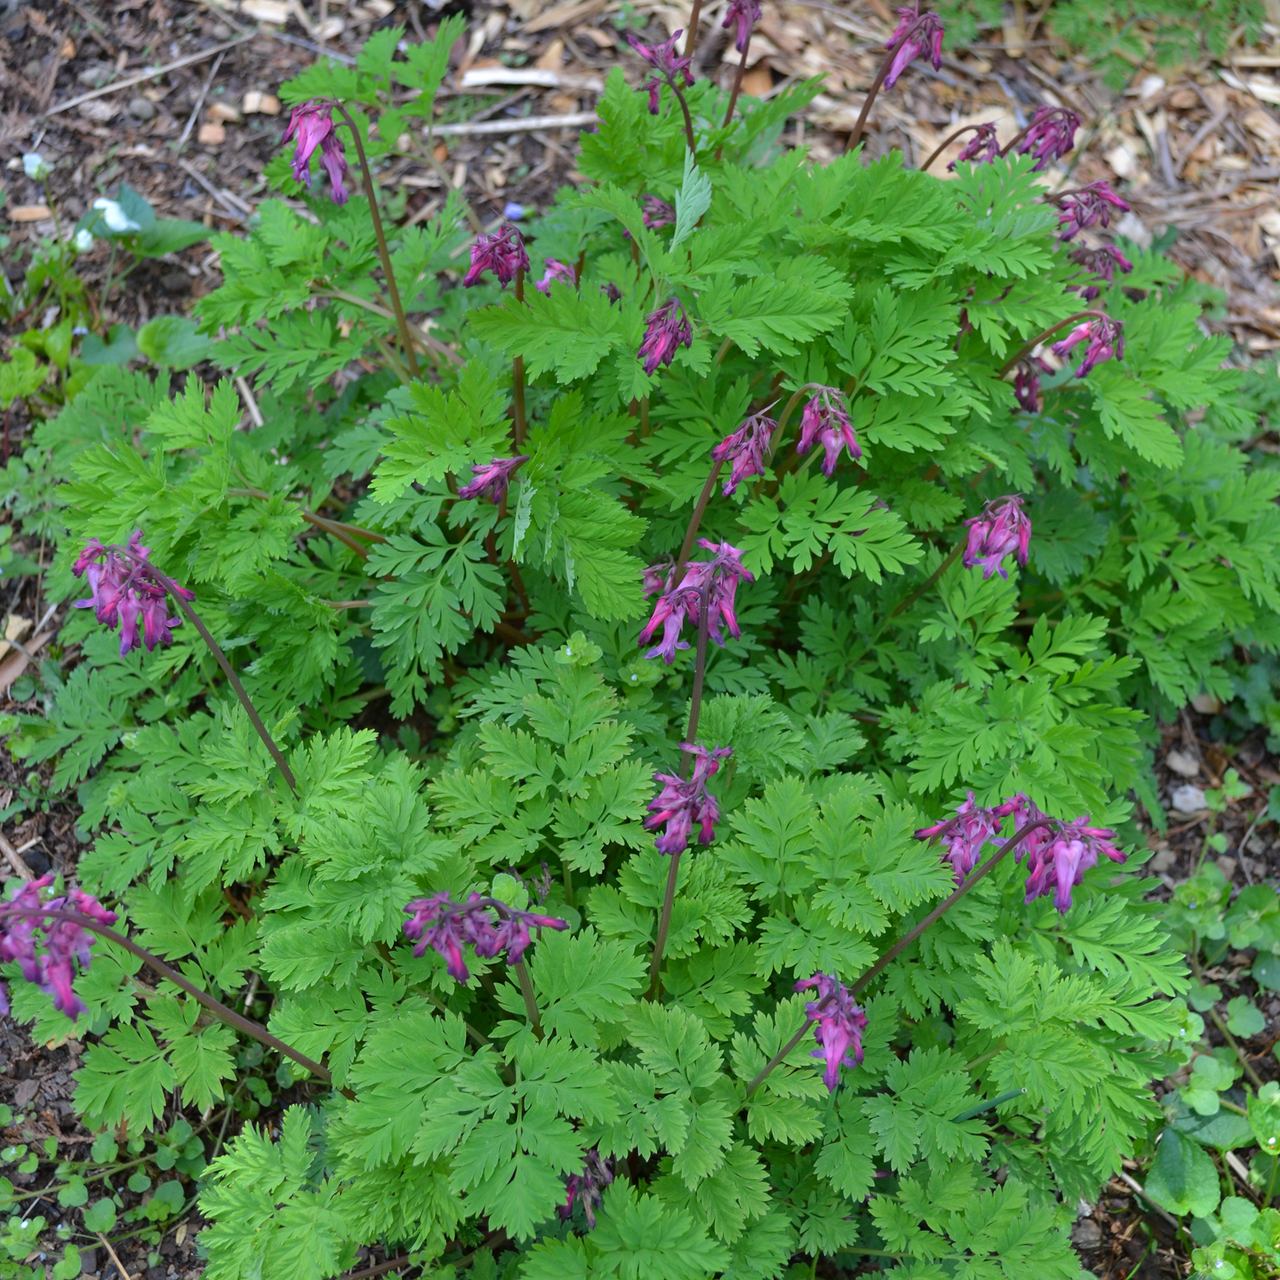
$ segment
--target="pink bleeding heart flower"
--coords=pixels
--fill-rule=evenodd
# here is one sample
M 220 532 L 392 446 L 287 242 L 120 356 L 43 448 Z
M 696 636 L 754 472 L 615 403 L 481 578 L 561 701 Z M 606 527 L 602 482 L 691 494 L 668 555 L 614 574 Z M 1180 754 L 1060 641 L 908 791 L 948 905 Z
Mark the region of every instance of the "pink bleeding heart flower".
M 180 625 L 181 617 L 169 617 L 168 596 L 173 595 L 184 600 L 194 599 L 194 592 L 180 586 L 159 572 L 149 561 L 150 550 L 141 543 L 142 531 L 136 531 L 125 546 L 103 544 L 96 538 L 91 538 L 73 565 L 73 574 L 87 578 L 91 593 L 90 597 L 75 602 L 76 608 L 92 608 L 99 623 L 121 630 L 121 657 L 140 645 L 150 651 L 158 645 L 172 643 L 172 627 Z
M 720 817 L 718 801 L 707 792 L 707 783 L 720 767 L 720 761 L 732 755 L 732 747 L 723 747 L 710 750 L 687 743 L 680 748 L 694 757 L 694 766 L 690 778 L 686 780 L 670 774 L 656 773 L 653 778 L 662 785 L 658 795 L 648 803 L 649 816 L 643 822 L 645 829 L 652 831 L 665 826 L 664 832 L 655 840 L 655 847 L 660 853 L 675 855 L 685 851 L 693 829 L 697 825 L 699 843 L 706 845 L 714 838 L 714 824 Z
M 966 568 L 981 567 L 985 580 L 996 574 L 1007 580 L 1008 575 L 1004 563 L 1005 557 L 1014 553 L 1020 566 L 1025 566 L 1028 561 L 1031 523 L 1022 510 L 1023 499 L 1016 495 L 1009 495 L 987 503 L 982 514 L 965 521 L 969 531 L 963 563 Z
M 651 46 L 643 43 L 629 32 L 627 38 L 631 46 L 653 70 L 653 74 L 640 87 L 649 93 L 649 109 L 652 114 L 658 114 L 660 103 L 660 89 L 665 84 L 678 93 L 680 88 L 690 86 L 694 83 L 689 69 L 692 61 L 692 55 L 680 56 L 675 51 L 677 42 L 683 34 L 683 30 L 678 30 L 663 44 Z
M 551 284 L 553 280 L 565 283 L 571 287 L 576 287 L 577 283 L 573 268 L 552 258 L 545 261 L 543 279 L 535 283 L 535 288 L 545 295 L 549 295 Z
M 985 123 L 978 126 L 955 160 L 947 167 L 953 171 L 960 162 L 991 163 L 999 156 L 1000 151 L 995 124 Z
M 1073 148 L 1075 132 L 1080 127 L 1080 117 L 1068 108 L 1042 106 L 1037 108 L 1031 124 L 1017 145 L 1017 151 L 1021 154 L 1035 156 L 1034 171 L 1042 171 L 1049 164 L 1059 159 Z
M 582 1205 L 588 1227 L 594 1230 L 596 1224 L 595 1209 L 601 1202 L 604 1190 L 614 1180 L 613 1157 L 602 1161 L 597 1147 L 584 1151 L 582 1172 L 570 1175 L 566 1180 L 566 1202 L 557 1209 L 561 1219 L 566 1221 L 571 1217 L 575 1200 Z
M 508 222 L 493 233 L 479 235 L 470 250 L 470 266 L 462 281 L 463 287 L 472 287 L 480 283 L 485 272 L 492 271 L 501 285 L 505 286 L 515 280 L 519 272 L 528 272 L 530 264 L 521 232 Z
M 698 624 L 704 593 L 706 597 L 709 636 L 720 646 L 724 646 L 721 622 L 736 639 L 741 634 L 735 611 L 735 592 L 739 580 L 755 581 L 753 575 L 742 566 L 739 550 L 724 541 L 718 544 L 699 538 L 699 546 L 714 553 L 710 561 L 689 561 L 678 584 L 666 578 L 652 615 L 639 637 L 640 645 L 648 644 L 661 626 L 663 631 L 662 640 L 645 654 L 647 658 L 661 657 L 668 665 L 674 662 L 676 650 L 689 648 L 689 643 L 681 639 L 681 632 L 686 619 Z M 648 576 L 647 584 L 654 585 L 654 577 Z
M 310 160 L 318 147 L 321 154 L 321 162 L 329 177 L 333 203 L 344 204 L 350 196 L 344 185 L 349 169 L 332 116 L 333 102 L 322 99 L 313 99 L 294 108 L 283 140 L 285 144 L 296 138 L 293 162 L 293 178 L 310 186 Z
M 1109 245 L 1098 248 L 1078 247 L 1069 255 L 1070 259 L 1102 279 L 1108 285 L 1114 284 L 1116 273 L 1127 274 L 1133 271 L 1133 266 L 1115 246 Z M 1102 288 L 1097 285 L 1089 285 L 1080 290 L 1082 300 L 1092 302 L 1101 294 Z
M 745 55 L 754 25 L 762 18 L 762 10 L 758 0 L 730 0 L 722 26 L 726 29 L 736 24 L 735 46 L 739 55 Z
M 940 70 L 944 25 L 938 17 L 931 13 L 920 14 L 917 8 L 899 8 L 898 13 L 901 21 L 886 45 L 886 50 L 895 51 L 888 73 L 884 76 L 883 87 L 892 88 L 909 64 L 922 54 L 927 55 L 935 71 Z
M 42 902 L 43 891 L 53 883 L 52 873 L 23 885 L 13 900 L 0 906 L 0 960 L 18 962 L 24 979 L 52 997 L 54 1008 L 74 1020 L 87 1008 L 74 989 L 74 979 L 89 968 L 94 935 L 76 920 L 52 919 L 53 912 L 70 911 L 106 926 L 116 923 L 116 914 L 103 907 L 94 896 L 79 890 Z M 4 991 L 2 1000 L 7 1009 L 9 999 Z
M 1072 905 L 1072 889 L 1082 883 L 1084 872 L 1097 865 L 1100 855 L 1118 863 L 1126 862 L 1126 854 L 1114 844 L 1115 832 L 1110 829 L 1090 826 L 1087 814 L 1070 823 L 1056 822 L 1052 831 L 1032 833 L 1041 837 L 1033 843 L 1030 838 L 1014 854 L 1019 863 L 1026 857 L 1028 873 L 1024 900 L 1029 903 L 1039 897 L 1052 894 L 1058 910 L 1065 915 Z
M 1127 212 L 1131 207 L 1104 182 L 1098 181 L 1081 188 L 1051 197 L 1052 202 L 1059 207 L 1060 240 L 1068 241 L 1082 230 L 1098 225 L 1107 228 L 1113 216 L 1113 210 Z
M 446 892 L 408 902 L 403 911 L 411 917 L 403 926 L 406 936 L 415 941 L 414 955 L 420 957 L 430 947 L 446 960 L 447 972 L 459 982 L 465 983 L 470 979 L 463 952 L 464 945 L 472 944 L 479 958 L 493 958 L 505 951 L 508 964 L 518 964 L 531 942 L 531 928 L 567 929 L 567 922 L 551 916 L 518 910 L 498 900 L 472 893 L 465 904 L 455 904 Z
M 674 226 L 678 217 L 673 205 L 654 195 L 644 195 L 641 200 L 643 225 L 650 230 L 655 230 L 667 226 Z
M 867 1026 L 867 1018 L 862 1008 L 855 1004 L 847 988 L 835 976 L 818 972 L 813 977 L 796 982 L 794 990 L 799 991 L 816 988 L 819 997 L 806 1005 L 805 1014 L 808 1022 L 816 1024 L 814 1034 L 819 1048 L 809 1056 L 824 1059 L 826 1064 L 822 1079 L 831 1092 L 838 1088 L 840 1068 L 854 1069 L 862 1063 L 864 1056 L 862 1036 Z
M 660 366 L 669 365 L 679 347 L 690 347 L 692 343 L 692 330 L 687 316 L 678 298 L 672 296 L 668 301 L 645 317 L 646 331 L 636 357 L 643 361 L 645 374 L 652 376 Z
M 831 476 L 834 472 L 842 450 L 847 449 L 851 459 L 861 459 L 862 451 L 851 423 L 846 401 L 842 391 L 831 387 L 821 387 L 807 403 L 802 415 L 800 434 L 796 449 L 799 454 L 807 453 L 815 442 L 821 442 L 824 450 L 822 469 L 825 475 Z
M 515 470 L 528 460 L 531 455 L 520 455 L 504 459 L 495 458 L 489 463 L 472 465 L 474 479 L 458 489 L 458 498 L 463 499 L 474 499 L 487 498 L 496 505 L 500 505 L 507 493 L 511 477 Z
M 723 496 L 730 496 L 743 481 L 753 476 L 765 475 L 766 457 L 772 435 L 778 424 L 763 412 L 748 417 L 739 428 L 711 450 L 711 456 L 716 463 L 731 462 L 730 478 L 722 485 Z
M 1082 363 L 1074 370 L 1074 377 L 1083 378 L 1098 364 L 1113 359 L 1122 359 L 1124 348 L 1122 323 L 1105 316 L 1091 319 L 1073 329 L 1066 339 L 1054 344 L 1052 348 L 1055 355 L 1064 356 L 1081 342 L 1086 342 L 1086 351 Z
M 1021 361 L 1017 367 L 1013 387 L 1015 398 L 1020 408 L 1029 413 L 1040 413 L 1042 400 L 1041 391 L 1041 375 L 1052 372 L 1049 365 L 1038 357 L 1030 357 Z
M 937 840 L 944 848 L 943 860 L 951 863 L 957 884 L 960 885 L 979 862 L 983 848 L 998 832 L 1004 818 L 1014 811 L 1008 804 L 991 807 L 978 806 L 974 794 L 969 790 L 965 801 L 957 807 L 955 815 L 932 826 L 916 830 L 913 835 L 916 839 L 928 841 Z

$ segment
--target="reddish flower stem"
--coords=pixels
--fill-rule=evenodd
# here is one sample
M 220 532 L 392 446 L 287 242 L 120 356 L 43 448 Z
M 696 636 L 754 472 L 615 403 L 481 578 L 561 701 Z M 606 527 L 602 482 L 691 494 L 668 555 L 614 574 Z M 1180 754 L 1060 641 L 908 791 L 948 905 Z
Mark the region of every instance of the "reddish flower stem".
M 525 403 L 525 384 L 523 359 L 522 355 L 516 355 L 513 360 L 513 438 L 517 452 L 522 449 L 527 430 Z M 517 268 L 515 283 L 515 291 L 517 302 L 523 305 L 525 276 L 523 268 Z
M 350 129 L 361 169 L 364 189 L 369 206 L 379 255 L 386 279 L 388 294 L 395 315 L 401 346 L 411 375 L 415 378 L 421 377 L 416 355 L 394 273 L 370 169 L 359 130 L 354 120 L 342 104 L 335 101 L 334 108 L 340 113 Z
M 1003 378 L 1023 359 L 1033 351 L 1035 347 L 1066 326 L 1087 317 L 1111 320 L 1106 312 L 1094 309 L 1086 309 L 1076 313 L 1048 328 L 1025 344 L 1018 353 L 1002 366 L 997 376 Z
M 862 108 L 847 142 L 845 150 L 846 154 L 852 151 L 860 142 L 871 107 L 891 67 L 899 48 L 911 32 L 908 29 L 888 50 L 875 78 L 866 95 Z
M 738 65 L 728 106 L 722 127 L 727 128 L 732 119 L 739 96 L 747 64 L 747 60 L 750 43 L 751 31 L 749 27 Z
M 296 1062 L 326 1084 L 332 1084 L 332 1077 L 327 1069 L 274 1036 L 263 1026 L 245 1017 L 207 993 L 132 939 L 79 912 L 41 908 L 22 908 L 6 907 L 0 910 L 0 917 L 39 918 L 73 923 L 129 951 L 162 977 L 188 993 L 220 1020 Z
M 1041 818 L 1028 823 L 1002 844 L 996 854 L 974 873 L 915 927 L 900 939 L 869 969 L 848 988 L 850 995 L 855 995 L 872 981 L 904 950 L 915 941 L 948 910 L 983 879 L 1027 836 L 1038 829 L 1052 825 L 1051 819 Z M 778 1051 L 747 1086 L 745 1097 L 749 1098 L 770 1074 L 802 1040 L 811 1025 L 807 1018 L 805 1023 L 791 1040 Z
M 701 521 L 713 490 L 722 462 L 715 460 L 692 513 L 673 573 L 672 582 L 672 590 L 683 580 L 686 564 L 692 552 Z
M 544 1034 L 540 1021 L 535 994 L 527 967 L 523 958 L 512 963 L 511 967 L 515 971 L 532 1030 L 536 1038 L 541 1040 Z
M 942 154 L 949 145 L 967 133 L 977 131 L 983 127 L 982 125 L 969 125 L 955 131 L 943 140 L 920 166 L 920 171 L 924 172 L 928 170 L 933 162 Z

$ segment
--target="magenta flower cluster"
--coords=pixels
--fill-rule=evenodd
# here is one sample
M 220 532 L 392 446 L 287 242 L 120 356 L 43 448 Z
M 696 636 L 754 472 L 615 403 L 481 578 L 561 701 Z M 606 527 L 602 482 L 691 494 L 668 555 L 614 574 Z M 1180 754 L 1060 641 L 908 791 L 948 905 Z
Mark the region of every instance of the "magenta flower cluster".
M 1021 408 L 1030 413 L 1039 413 L 1041 406 L 1041 375 L 1052 372 L 1050 366 L 1040 357 L 1032 356 L 1021 361 L 1016 369 L 1013 387 L 1015 399 Z
M 653 69 L 653 73 L 640 87 L 649 93 L 649 111 L 655 115 L 659 112 L 661 87 L 665 84 L 678 94 L 681 87 L 691 86 L 693 82 L 689 69 L 692 61 L 691 55 L 681 56 L 676 53 L 676 46 L 684 30 L 677 30 L 665 43 L 652 46 L 643 43 L 630 32 L 627 36 L 629 43 L 646 63 Z
M 1076 378 L 1083 378 L 1098 364 L 1112 359 L 1119 360 L 1124 355 L 1123 324 L 1106 316 L 1101 316 L 1090 319 L 1074 328 L 1066 339 L 1054 344 L 1052 348 L 1055 355 L 1064 356 L 1080 343 L 1085 341 L 1086 347 L 1084 357 L 1073 373 Z
M 594 1230 L 596 1225 L 595 1208 L 602 1201 L 604 1188 L 614 1180 L 613 1158 L 601 1159 L 597 1147 L 584 1151 L 582 1172 L 570 1175 L 566 1180 L 566 1202 L 557 1210 L 561 1219 L 566 1221 L 571 1217 L 575 1200 L 581 1203 L 589 1228 Z
M 1041 171 L 1070 151 L 1074 145 L 1075 134 L 1081 123 L 1078 115 L 1069 109 L 1060 107 L 1042 106 L 1037 108 L 1030 125 L 1017 145 L 1017 149 L 1020 154 L 1035 156 L 1034 171 Z
M 669 365 L 680 346 L 688 347 L 692 345 L 692 330 L 687 316 L 679 299 L 673 296 L 662 305 L 645 317 L 646 331 L 638 351 L 638 358 L 642 360 L 645 373 L 652 376 L 660 366 Z
M 847 988 L 834 976 L 818 972 L 813 977 L 796 982 L 794 990 L 799 991 L 816 988 L 817 998 L 806 1005 L 805 1014 L 808 1022 L 815 1024 L 814 1036 L 819 1048 L 812 1052 L 811 1057 L 825 1059 L 824 1082 L 831 1092 L 838 1086 L 841 1066 L 852 1070 L 862 1063 L 864 1056 L 862 1037 L 867 1025 L 867 1018 L 862 1008 L 855 1004 Z
M 1098 181 L 1086 186 L 1050 197 L 1059 210 L 1060 240 L 1065 241 L 1072 239 L 1079 231 L 1098 225 L 1107 228 L 1113 216 L 1113 210 L 1127 212 L 1131 207 L 1104 182 Z
M 102 906 L 94 896 L 78 890 L 42 903 L 42 891 L 54 883 L 52 873 L 25 883 L 12 901 L 0 907 L 0 960 L 18 963 L 24 979 L 52 997 L 54 1007 L 74 1020 L 87 1008 L 73 989 L 74 977 L 89 968 L 93 935 L 76 921 L 49 919 L 47 913 L 62 911 L 75 912 L 103 925 L 112 925 L 117 915 Z M 0 982 L 0 1017 L 9 1012 L 8 991 Z
M 667 226 L 675 226 L 677 215 L 673 205 L 654 195 L 646 195 L 641 198 L 643 224 L 647 229 L 654 230 Z
M 496 458 L 488 463 L 471 465 L 474 477 L 468 484 L 458 488 L 458 498 L 463 499 L 476 499 L 487 498 L 495 505 L 500 505 L 506 496 L 512 475 L 516 469 L 529 459 L 530 455 L 520 455 L 510 458 Z
M 568 284 L 571 288 L 576 287 L 577 282 L 573 268 L 557 260 L 549 258 L 545 260 L 543 278 L 535 284 L 535 288 L 544 295 L 549 295 L 551 283 L 557 281 Z
M 172 643 L 171 628 L 181 623 L 181 617 L 169 617 L 167 596 L 171 592 L 185 601 L 194 599 L 194 592 L 179 586 L 149 564 L 150 549 L 141 543 L 142 531 L 136 531 L 124 546 L 102 544 L 97 538 L 91 538 L 72 566 L 75 576 L 88 578 L 91 597 L 74 602 L 76 608 L 93 608 L 98 622 L 121 630 L 121 656 L 142 645 L 149 651 L 159 645 Z
M 522 235 L 516 227 L 508 223 L 493 233 L 479 235 L 470 250 L 470 266 L 462 281 L 463 287 L 472 287 L 480 283 L 485 273 L 491 271 L 503 287 L 515 280 L 519 272 L 528 272 L 530 264 Z
M 822 444 L 824 451 L 822 470 L 829 477 L 834 473 L 842 450 L 846 449 L 853 460 L 861 459 L 862 451 L 851 423 L 844 394 L 838 389 L 826 386 L 819 388 L 806 404 L 802 415 L 799 438 L 796 447 L 797 453 L 804 454 L 817 442 Z
M 1008 574 L 1003 560 L 1013 553 L 1021 567 L 1027 564 L 1032 529 L 1030 522 L 1022 510 L 1023 499 L 1016 495 L 1008 495 L 987 503 L 982 514 L 965 521 L 969 531 L 962 564 L 967 568 L 980 567 L 985 580 L 996 574 L 1007 580 Z
M 731 462 L 730 478 L 722 485 L 723 496 L 730 496 L 742 482 L 751 477 L 764 475 L 771 436 L 778 426 L 775 421 L 762 412 L 748 417 L 738 429 L 711 450 L 712 459 L 718 463 Z
M 1114 283 L 1116 273 L 1127 274 L 1132 272 L 1133 266 L 1116 247 L 1110 245 L 1097 248 L 1077 247 L 1069 256 L 1072 261 L 1082 266 L 1109 285 Z M 1101 294 L 1102 288 L 1098 285 L 1089 285 L 1080 289 L 1082 299 L 1090 303 Z
M 758 0 L 730 0 L 722 26 L 726 29 L 736 25 L 735 47 L 740 55 L 745 55 L 753 27 L 762 18 L 762 9 Z
M 505 951 L 507 963 L 517 964 L 531 943 L 531 928 L 567 929 L 567 922 L 558 918 L 515 909 L 496 899 L 472 893 L 465 904 L 455 904 L 447 892 L 409 902 L 403 910 L 412 917 L 403 926 L 406 936 L 415 941 L 414 955 L 421 957 L 429 946 L 446 960 L 448 973 L 462 984 L 470 979 L 463 955 L 463 945 L 472 944 L 478 957 L 490 960 Z
M 709 844 L 714 836 L 714 825 L 720 818 L 718 802 L 707 790 L 708 781 L 719 769 L 721 761 L 732 755 L 732 747 L 708 749 L 684 742 L 680 748 L 694 757 L 694 764 L 690 778 L 686 780 L 670 774 L 656 773 L 653 778 L 662 785 L 658 795 L 648 803 L 649 816 L 643 822 L 645 829 L 653 831 L 665 826 L 664 832 L 655 840 L 655 847 L 661 854 L 676 855 L 686 850 L 694 826 L 698 826 L 698 840 L 701 845 Z
M 949 861 L 956 873 L 957 883 L 962 883 L 979 861 L 983 847 L 994 837 L 1007 817 L 1021 830 L 1035 824 L 1014 850 L 1015 862 L 1027 861 L 1026 903 L 1052 893 L 1057 910 L 1064 913 L 1072 906 L 1072 889 L 1081 883 L 1085 871 L 1097 865 L 1101 855 L 1115 862 L 1124 862 L 1127 856 L 1114 844 L 1115 834 L 1111 829 L 1090 826 L 1088 814 L 1070 822 L 1047 817 L 1024 793 L 991 808 L 978 806 L 971 791 L 952 818 L 914 832 L 918 840 L 937 840 L 944 846 L 944 860 Z
M 978 126 L 957 157 L 948 167 L 952 171 L 959 162 L 991 163 L 1000 155 L 1000 148 L 997 136 L 996 127 L 993 123 L 985 123 Z
M 344 204 L 350 196 L 344 184 L 349 170 L 343 149 L 338 139 L 332 115 L 333 102 L 323 99 L 314 99 L 293 108 L 288 127 L 282 139 L 284 145 L 296 138 L 293 162 L 293 178 L 310 186 L 310 162 L 313 154 L 319 147 L 322 165 L 328 174 L 333 203 Z
M 923 54 L 928 57 L 935 71 L 940 70 L 944 25 L 936 15 L 930 13 L 920 14 L 917 8 L 899 8 L 899 25 L 886 44 L 886 49 L 895 52 L 883 84 L 886 89 L 892 88 L 909 64 Z
M 739 579 L 754 582 L 754 576 L 742 566 L 739 550 L 726 542 L 714 543 L 703 537 L 698 545 L 714 554 L 709 561 L 689 561 L 679 582 L 674 580 L 674 569 L 665 573 L 656 566 L 645 572 L 643 595 L 660 594 L 650 619 L 640 634 L 639 644 L 647 644 L 661 627 L 662 640 L 645 654 L 647 658 L 661 657 L 668 665 L 674 662 L 676 650 L 689 648 L 689 644 L 680 637 L 685 620 L 692 618 L 696 626 L 705 596 L 710 637 L 724 647 L 721 622 L 735 639 L 741 635 L 735 612 L 735 594 Z

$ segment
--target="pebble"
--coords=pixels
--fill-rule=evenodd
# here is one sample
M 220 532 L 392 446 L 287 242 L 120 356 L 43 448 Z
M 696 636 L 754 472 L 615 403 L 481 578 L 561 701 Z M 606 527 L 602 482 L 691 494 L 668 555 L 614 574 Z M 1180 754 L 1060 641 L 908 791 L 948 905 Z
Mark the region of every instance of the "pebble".
M 132 117 L 141 122 L 147 122 L 155 118 L 157 111 L 155 104 L 145 97 L 138 96 L 129 102 L 127 110 Z
M 113 66 L 109 63 L 99 63 L 89 65 L 77 73 L 76 79 L 78 84 L 87 88 L 93 89 L 101 87 L 110 81 L 114 72 Z
M 1194 778 L 1200 773 L 1200 765 L 1198 760 L 1192 756 L 1177 749 L 1173 749 L 1167 754 L 1165 762 L 1168 768 L 1173 772 L 1185 778 Z
M 1080 1219 L 1071 1227 L 1071 1239 L 1079 1248 L 1085 1251 L 1092 1251 L 1098 1249 L 1102 1242 L 1102 1229 L 1098 1223 L 1090 1219 Z
M 1173 789 L 1170 795 L 1171 806 L 1180 813 L 1189 815 L 1197 813 L 1205 809 L 1206 805 L 1205 792 L 1200 788 L 1187 783 Z
M 1147 864 L 1147 869 L 1157 874 L 1162 874 L 1170 869 L 1177 860 L 1177 855 L 1170 847 L 1156 851 Z

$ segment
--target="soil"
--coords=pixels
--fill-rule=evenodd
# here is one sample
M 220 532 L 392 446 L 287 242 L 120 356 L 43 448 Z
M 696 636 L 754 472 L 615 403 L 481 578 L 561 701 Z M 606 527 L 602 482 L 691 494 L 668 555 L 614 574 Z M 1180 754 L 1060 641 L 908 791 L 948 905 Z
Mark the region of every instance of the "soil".
M 65 227 L 126 182 L 164 216 L 202 221 L 212 232 L 241 230 L 268 193 L 262 169 L 278 152 L 287 114 L 278 101 L 279 85 L 326 54 L 348 62 L 372 31 L 400 24 L 411 38 L 433 35 L 443 15 L 465 12 L 468 31 L 453 49 L 432 142 L 412 135 L 378 179 L 409 218 L 427 219 L 440 207 L 448 185 L 460 188 L 486 227 L 514 204 L 539 212 L 576 173 L 576 142 L 612 66 L 638 84 L 642 68 L 623 35 L 660 40 L 689 21 L 685 0 L 508 0 L 508 4 L 313 0 L 288 5 L 270 0 L 41 0 L 0 0 L 0 227 L 3 270 L 15 282 L 54 223 L 39 207 L 51 199 Z M 1119 95 L 1108 90 L 1089 66 L 1022 21 L 1020 5 L 1013 20 L 932 69 L 917 63 L 873 111 L 866 146 L 872 156 L 899 147 L 916 164 L 959 125 L 989 119 L 1009 138 L 1040 104 L 1070 106 L 1087 122 L 1068 168 L 1045 175 L 1053 187 L 1105 179 L 1124 193 L 1133 210 L 1109 230 L 1142 244 L 1158 241 L 1194 278 L 1223 291 L 1223 305 L 1210 326 L 1233 337 L 1238 362 L 1271 358 L 1280 344 L 1280 209 L 1273 194 L 1280 167 L 1279 29 L 1267 28 L 1265 45 L 1159 75 L 1141 66 Z M 823 91 L 807 113 L 788 122 L 781 144 L 806 145 L 820 161 L 840 154 L 895 20 L 884 1 L 769 0 L 752 42 L 742 91 L 767 96 L 804 77 L 825 75 Z M 1157 769 L 1162 788 L 1218 786 L 1230 766 L 1252 787 L 1217 823 L 1229 842 L 1218 863 L 1233 885 L 1280 882 L 1280 830 L 1263 816 L 1280 768 L 1257 735 L 1228 747 L 1220 718 L 1190 710 L 1165 729 Z M 8 1020 L 0 1024 L 0 1100 L 14 1110 L 6 1143 L 57 1140 L 59 1158 L 84 1158 L 90 1140 L 69 1102 L 81 1047 L 75 1039 L 39 1046 Z M 1190 1269 L 1185 1249 L 1161 1215 L 1147 1211 L 1120 1177 L 1079 1218 L 1073 1234 L 1086 1267 L 1105 1280 L 1181 1277 Z M 28 771 L 0 750 L 0 882 L 24 863 L 31 873 L 73 872 L 81 839 L 74 796 L 50 794 L 51 765 Z M 206 243 L 142 266 L 100 298 L 109 268 L 109 247 L 101 240 L 77 265 L 106 323 L 142 324 L 156 315 L 185 311 L 220 282 L 217 250 Z M 1191 874 L 1203 852 L 1208 815 L 1175 815 L 1167 834 L 1149 833 L 1160 898 Z M 155 1264 L 127 1238 L 115 1250 L 133 1277 L 193 1280 L 201 1270 L 193 1248 L 199 1217 L 189 1217 L 166 1233 Z M 1231 954 L 1205 977 L 1258 998 L 1268 1026 L 1245 1046 L 1263 1079 L 1279 1078 L 1280 998 L 1258 992 Z M 725 0 L 711 0 L 703 12 L 694 70 L 728 85 L 737 73 L 735 50 L 721 24 Z M 4 585 L 1 618 L 16 614 L 50 631 L 38 577 Z M 20 404 L 5 421 L 4 457 L 18 450 L 30 425 Z M 54 166 L 47 190 L 24 175 L 21 156 L 35 150 Z M 86 1274 L 114 1278 L 116 1266 L 101 1248 L 86 1254 Z M 47 313 L 17 317 L 9 334 L 55 321 Z M 18 531 L 15 549 L 39 560 L 44 550 Z M 42 1200 L 38 1209 L 53 1225 L 70 1212 Z M 44 1186 L 50 1168 L 10 1178 Z M 466 131 L 503 120 L 510 132 Z M 5 699 L 0 713 L 37 709 Z M 530 116 L 572 120 L 527 127 Z M 934 165 L 940 173 L 958 148 L 952 146 Z

